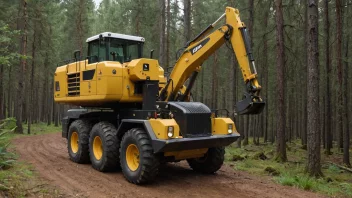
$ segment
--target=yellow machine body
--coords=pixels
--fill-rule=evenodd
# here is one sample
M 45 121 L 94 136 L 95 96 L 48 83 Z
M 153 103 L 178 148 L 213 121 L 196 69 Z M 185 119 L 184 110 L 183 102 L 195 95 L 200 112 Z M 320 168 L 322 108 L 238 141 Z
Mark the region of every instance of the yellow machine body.
M 164 75 L 164 70 L 159 65 L 157 60 L 142 58 L 122 64 L 116 61 L 105 61 L 96 63 L 88 64 L 88 60 L 80 61 L 57 67 L 54 78 L 55 84 L 55 93 L 54 98 L 56 102 L 65 104 L 81 106 L 102 106 L 111 103 L 121 102 L 125 103 L 140 102 L 143 100 L 141 93 L 136 93 L 135 85 L 140 81 L 145 81 L 146 79 L 159 81 L 160 82 L 166 82 Z M 144 71 L 143 66 L 146 64 L 150 65 L 148 71 Z

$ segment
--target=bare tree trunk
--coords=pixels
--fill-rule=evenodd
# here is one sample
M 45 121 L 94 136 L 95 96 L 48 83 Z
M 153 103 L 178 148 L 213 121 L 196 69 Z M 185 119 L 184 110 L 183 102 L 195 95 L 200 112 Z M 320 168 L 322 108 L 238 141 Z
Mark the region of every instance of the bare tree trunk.
M 33 32 L 32 54 L 31 65 L 31 69 L 30 67 L 31 74 L 29 79 L 28 92 L 29 99 L 28 106 L 28 116 L 27 114 L 28 119 L 28 123 L 27 133 L 30 134 L 31 132 L 31 128 L 33 113 L 33 82 L 35 70 L 36 51 L 37 37 L 37 22 L 35 21 Z M 36 18 L 39 18 L 38 9 L 37 11 Z
M 244 117 L 243 126 L 243 131 L 244 137 L 242 138 L 243 140 L 243 144 L 244 146 L 248 145 L 249 128 L 249 115 L 245 115 L 247 116 L 242 116 Z
M 251 45 L 253 48 L 253 42 L 254 26 L 254 0 L 249 0 L 249 26 L 248 24 L 250 38 L 251 40 Z
M 10 67 L 9 70 L 8 80 L 7 95 L 7 100 L 8 106 L 7 104 L 8 113 L 8 117 L 13 117 L 13 112 L 12 103 L 11 96 L 13 92 L 11 91 L 12 79 L 12 67 Z
M 160 36 L 159 50 L 159 64 L 163 67 L 165 68 L 165 26 L 166 28 L 165 22 L 166 24 L 165 15 L 165 0 L 159 0 L 160 13 L 159 22 L 159 32 Z
M 165 63 L 165 67 L 168 68 L 170 63 L 170 36 L 171 20 L 171 0 L 167 0 L 167 15 L 166 13 L 167 18 L 166 39 L 166 52 L 165 57 L 166 55 Z
M 5 103 L 4 99 L 3 84 L 3 80 L 4 66 L 2 65 L 0 65 L 0 120 L 4 119 L 5 118 L 5 114 L 3 112 L 3 107 L 5 106 L 4 103 Z
M 268 37 L 266 33 L 263 37 L 263 62 L 263 74 L 264 78 L 263 79 L 264 83 L 264 87 L 265 99 L 268 99 L 268 88 L 269 90 L 268 83 L 269 78 L 268 59 Z M 264 142 L 267 142 L 268 136 L 268 130 L 269 114 L 269 110 L 268 112 L 269 106 L 268 102 L 270 101 L 266 100 L 266 107 L 263 114 L 262 112 L 262 114 L 264 122 Z M 268 29 L 269 15 L 271 4 L 271 2 L 270 1 L 268 8 L 268 10 L 266 10 L 264 18 L 264 27 L 266 31 Z
M 304 25 L 305 31 L 303 31 L 304 33 L 304 41 L 305 57 L 306 65 L 303 65 L 303 72 L 304 70 L 302 77 L 302 89 L 303 87 L 302 100 L 300 101 L 305 101 L 307 97 L 307 75 L 303 74 L 306 72 L 307 72 L 308 64 L 308 55 L 307 57 L 308 51 L 307 53 L 308 45 L 307 47 L 308 39 L 307 35 L 308 19 L 308 8 L 307 3 L 304 3 L 305 13 L 305 23 Z M 306 148 L 307 144 L 307 104 L 306 102 L 302 102 L 303 106 L 302 104 L 303 111 L 302 109 L 302 117 L 303 119 L 301 123 L 301 139 L 303 148 Z
M 184 0 L 184 33 L 185 43 L 187 43 L 191 38 L 191 0 Z
M 136 0 L 137 4 L 137 9 L 135 21 L 135 31 L 136 35 L 140 35 L 140 20 L 141 22 L 140 18 L 141 2 L 140 0 Z
M 343 76 L 343 101 L 344 105 L 343 112 L 343 122 L 344 126 L 343 133 L 343 162 L 347 167 L 351 167 L 349 150 L 350 146 L 350 138 L 349 121 L 350 123 L 349 116 L 349 103 L 348 96 L 349 92 L 348 79 L 348 72 L 349 74 L 348 68 L 349 64 L 347 60 L 348 60 L 349 56 L 349 45 L 350 35 L 348 32 L 346 36 L 345 47 L 344 69 Z M 347 0 L 346 3 L 346 7 L 345 7 L 347 10 L 346 15 L 348 18 L 349 14 L 349 8 Z M 346 27 L 349 27 L 349 21 L 350 20 L 346 19 Z
M 325 47 L 326 67 L 326 74 L 327 78 L 326 85 L 326 122 L 326 149 L 325 153 L 329 155 L 331 154 L 332 142 L 332 127 L 330 119 L 332 117 L 331 102 L 331 78 L 331 69 L 330 48 L 330 42 L 329 44 L 330 38 L 330 30 L 329 9 L 329 0 L 324 0 L 324 26 L 326 39 L 325 40 Z
M 218 89 L 218 83 L 217 79 L 218 77 L 217 72 L 218 58 L 218 54 L 216 51 L 214 54 L 214 61 L 212 67 L 212 105 L 211 105 L 213 109 L 217 109 L 218 101 L 219 94 Z
M 24 79 L 24 75 L 26 72 L 26 60 L 21 58 L 20 63 L 18 75 L 18 81 L 17 94 L 16 107 L 15 116 L 17 121 L 16 122 L 16 133 L 23 133 L 22 121 L 23 117 L 22 117 L 24 98 L 24 91 L 23 89 L 25 84 Z M 23 21 L 20 26 L 20 29 L 22 32 L 20 43 L 20 53 L 22 56 L 26 56 L 27 38 L 27 2 L 28 1 L 24 0 L 21 3 L 21 5 Z
M 284 83 L 285 53 L 284 44 L 283 23 L 282 0 L 276 0 L 275 3 L 276 17 L 277 49 L 277 96 L 278 100 L 277 105 L 277 146 L 276 150 L 277 154 L 276 159 L 282 162 L 287 161 L 286 148 L 286 142 L 285 133 L 286 123 L 285 106 L 284 87 Z
M 336 26 L 337 36 L 336 49 L 337 57 L 336 55 L 337 61 L 337 65 L 338 85 L 338 96 L 337 109 L 338 107 L 337 114 L 337 133 L 339 134 L 338 143 L 338 148 L 343 149 L 343 124 L 342 115 L 343 111 L 342 106 L 343 108 L 342 91 L 342 7 L 341 0 L 337 0 L 335 1 L 336 5 Z
M 307 107 L 308 118 L 307 123 L 307 139 L 308 159 L 307 170 L 311 176 L 322 176 L 320 161 L 320 137 L 319 114 L 319 64 L 318 35 L 318 0 L 309 0 L 308 3 L 308 68 L 308 72 Z

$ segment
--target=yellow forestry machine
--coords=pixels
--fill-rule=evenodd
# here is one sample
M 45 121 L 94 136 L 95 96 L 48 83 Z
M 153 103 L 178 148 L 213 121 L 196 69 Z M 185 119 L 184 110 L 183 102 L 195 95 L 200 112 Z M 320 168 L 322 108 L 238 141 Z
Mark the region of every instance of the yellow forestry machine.
M 102 172 L 120 168 L 128 181 L 135 184 L 141 184 L 153 180 L 157 174 L 160 163 L 186 160 L 192 169 L 204 173 L 214 173 L 220 169 L 224 160 L 224 147 L 236 141 L 240 136 L 231 118 L 218 116 L 218 111 L 209 109 L 206 105 L 199 102 L 192 102 L 190 96 L 192 87 L 204 61 L 223 45 L 228 44 L 234 51 L 242 73 L 246 89 L 243 100 L 237 103 L 235 108 L 237 114 L 259 114 L 263 109 L 265 104 L 259 95 L 261 88 L 258 82 L 256 70 L 245 25 L 241 22 L 238 10 L 227 6 L 225 13 L 186 45 L 182 50 L 170 74 L 165 76 L 163 68 L 159 65 L 157 60 L 151 58 L 142 58 L 144 38 L 140 37 L 107 32 L 88 38 L 88 56 L 83 59 L 78 50 L 74 54 L 74 59 L 66 61 L 63 65 L 57 67 L 54 79 L 54 98 L 57 103 L 80 106 L 80 109 L 70 109 L 62 121 L 62 136 L 68 140 L 68 151 L 70 159 L 77 163 L 91 163 L 94 169 Z M 215 29 L 217 24 L 225 17 L 226 23 Z

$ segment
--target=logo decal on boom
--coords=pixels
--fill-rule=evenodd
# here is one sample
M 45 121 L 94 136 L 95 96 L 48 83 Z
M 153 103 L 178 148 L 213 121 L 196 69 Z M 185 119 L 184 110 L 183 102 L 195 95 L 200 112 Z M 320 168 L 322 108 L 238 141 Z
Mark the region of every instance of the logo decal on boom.
M 202 41 L 200 42 L 202 43 L 200 43 L 196 46 L 190 49 L 191 54 L 193 55 L 197 52 L 203 47 L 204 47 L 204 45 L 211 39 L 209 37 L 207 38 Z

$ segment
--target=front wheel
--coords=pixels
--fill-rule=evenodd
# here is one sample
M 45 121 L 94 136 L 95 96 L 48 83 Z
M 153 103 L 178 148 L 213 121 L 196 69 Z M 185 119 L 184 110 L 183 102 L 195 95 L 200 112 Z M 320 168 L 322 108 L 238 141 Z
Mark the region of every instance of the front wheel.
M 76 120 L 70 125 L 68 133 L 68 150 L 69 156 L 71 161 L 78 163 L 88 163 L 89 161 L 89 151 L 88 147 L 89 141 L 89 134 L 92 127 L 92 124 L 87 120 Z
M 154 179 L 158 172 L 159 164 L 158 158 L 154 155 L 153 150 L 150 139 L 146 132 L 142 129 L 138 128 L 134 128 L 126 132 L 123 137 L 121 142 L 120 153 L 120 163 L 122 171 L 126 179 L 130 182 L 136 184 L 141 184 L 146 183 Z
M 119 141 L 117 137 L 117 131 L 114 125 L 110 123 L 106 122 L 100 122 L 95 124 L 91 131 L 89 142 L 90 159 L 93 167 L 95 169 L 102 172 L 110 171 L 118 168 L 119 156 L 118 149 L 119 151 Z
M 215 148 L 209 148 L 207 152 L 204 157 L 199 158 L 187 159 L 188 163 L 193 170 L 199 172 L 203 173 L 208 174 L 214 173 L 220 169 L 223 164 L 225 151 L 223 147 L 219 147 Z

